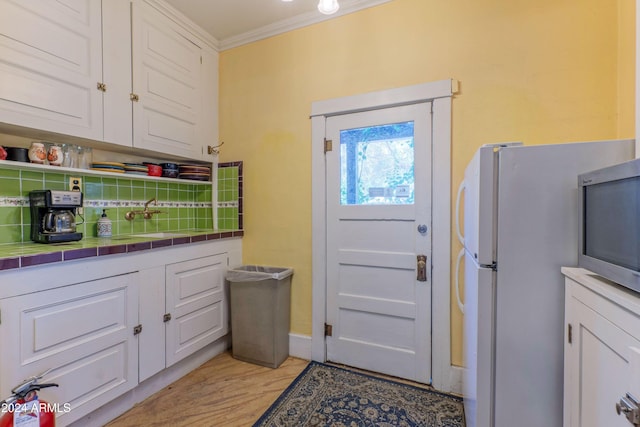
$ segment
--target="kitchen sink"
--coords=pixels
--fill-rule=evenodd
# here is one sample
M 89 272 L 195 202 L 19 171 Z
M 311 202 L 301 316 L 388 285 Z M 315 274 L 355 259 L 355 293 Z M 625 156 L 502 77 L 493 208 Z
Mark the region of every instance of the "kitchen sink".
M 185 237 L 190 235 L 188 234 L 183 233 L 167 232 L 157 232 L 155 233 L 133 234 L 132 237 L 138 237 L 159 238 L 166 238 Z

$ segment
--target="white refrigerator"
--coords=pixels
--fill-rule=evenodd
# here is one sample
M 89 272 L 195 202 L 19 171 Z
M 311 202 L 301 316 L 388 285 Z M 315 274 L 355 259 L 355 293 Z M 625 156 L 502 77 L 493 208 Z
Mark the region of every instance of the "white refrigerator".
M 562 427 L 563 396 L 564 281 L 559 268 L 577 265 L 578 237 L 577 174 L 630 160 L 634 157 L 634 140 L 625 140 L 534 146 L 524 146 L 518 143 L 482 146 L 476 153 L 466 170 L 456 209 L 460 207 L 460 194 L 464 194 L 464 237 L 457 229 L 464 246 L 464 355 L 463 389 L 466 427 Z

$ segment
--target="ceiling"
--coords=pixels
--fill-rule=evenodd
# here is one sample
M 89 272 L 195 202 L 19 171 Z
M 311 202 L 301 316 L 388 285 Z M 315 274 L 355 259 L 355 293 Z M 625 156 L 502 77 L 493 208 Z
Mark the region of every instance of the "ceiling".
M 288 2 L 280 0 L 165 0 L 172 6 L 197 24 L 216 39 L 221 50 L 237 46 L 308 25 L 387 2 L 392 0 L 339 0 L 340 10 L 334 15 L 322 15 L 317 8 L 318 0 L 292 0 Z

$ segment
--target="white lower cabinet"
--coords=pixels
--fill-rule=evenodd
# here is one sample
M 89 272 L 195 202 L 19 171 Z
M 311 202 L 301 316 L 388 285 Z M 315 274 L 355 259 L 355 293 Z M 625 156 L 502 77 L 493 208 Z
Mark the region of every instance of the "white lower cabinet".
M 166 362 L 168 367 L 218 339 L 228 332 L 228 310 L 225 306 L 229 299 L 225 297 L 225 283 L 224 276 L 227 266 L 227 253 L 167 265 L 166 270 L 167 319 L 166 340 Z
M 72 424 L 80 426 L 104 424 L 228 348 L 229 317 L 228 298 L 224 277 L 227 266 L 241 263 L 241 239 L 231 239 L 113 256 L 100 257 L 28 268 L 0 271 L 0 399 L 9 397 L 11 389 L 29 377 L 49 371 L 41 381 L 58 383 L 60 387 L 43 389 L 40 393 L 42 399 L 71 409 L 66 413 L 57 413 L 56 422 L 59 427 Z
M 564 383 L 564 427 L 629 427 L 636 425 L 629 421 L 622 409 L 626 402 L 632 402 L 627 393 L 636 399 L 640 399 L 640 295 L 598 277 L 583 269 L 563 268 L 565 276 L 565 324 Z M 636 411 L 640 421 L 640 407 Z
M 139 380 L 143 381 L 226 335 L 229 331 L 228 293 L 225 288 L 224 274 L 228 264 L 228 253 L 222 253 L 174 263 L 141 271 L 141 283 L 144 289 L 141 304 L 141 321 L 145 329 L 140 338 L 140 365 Z
M 44 380 L 59 384 L 58 388 L 46 388 L 40 394 L 48 402 L 68 403 L 71 412 L 57 414 L 58 425 L 65 425 L 87 414 L 137 385 L 138 345 L 134 330 L 138 320 L 138 289 L 136 285 L 137 273 L 131 273 L 0 300 L 2 323 L 0 330 L 0 341 L 2 345 L 0 364 L 0 388 L 6 392 L 31 376 L 50 370 Z

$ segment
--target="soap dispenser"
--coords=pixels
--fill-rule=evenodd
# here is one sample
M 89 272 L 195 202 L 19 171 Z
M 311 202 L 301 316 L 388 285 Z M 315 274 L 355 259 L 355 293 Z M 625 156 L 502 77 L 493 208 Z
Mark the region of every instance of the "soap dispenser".
M 106 209 L 103 209 L 103 213 L 97 222 L 97 237 L 112 237 L 112 221 L 108 218 L 106 213 Z

